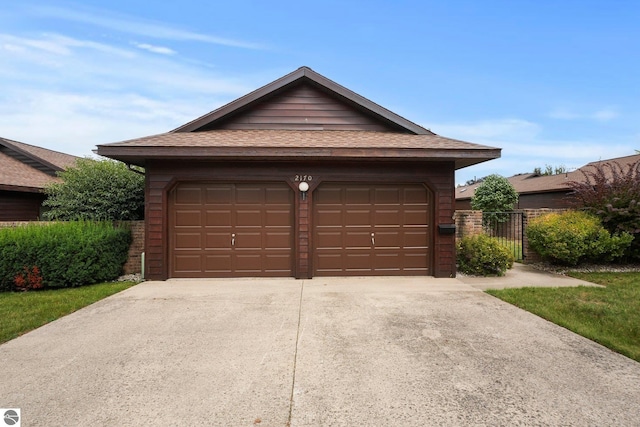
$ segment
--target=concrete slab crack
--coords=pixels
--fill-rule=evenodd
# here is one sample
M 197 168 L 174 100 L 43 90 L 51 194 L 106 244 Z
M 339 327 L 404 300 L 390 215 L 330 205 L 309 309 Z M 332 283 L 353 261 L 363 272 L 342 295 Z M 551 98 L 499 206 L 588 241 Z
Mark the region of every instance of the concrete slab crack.
M 294 354 L 293 367 L 292 383 L 290 397 L 290 404 L 288 418 L 286 425 L 288 427 L 291 425 L 292 412 L 293 408 L 294 393 L 295 385 L 296 369 L 298 348 L 299 338 L 300 340 L 301 323 L 302 303 L 304 288 L 304 281 L 302 281 L 300 292 L 299 304 L 298 319 L 296 339 Z

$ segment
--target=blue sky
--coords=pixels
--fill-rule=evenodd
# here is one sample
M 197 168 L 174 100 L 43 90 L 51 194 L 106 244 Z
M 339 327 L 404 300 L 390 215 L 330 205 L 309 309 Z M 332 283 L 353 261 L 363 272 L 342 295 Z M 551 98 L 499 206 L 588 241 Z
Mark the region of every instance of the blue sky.
M 166 132 L 305 65 L 377 103 L 441 135 L 502 148 L 502 158 L 456 172 L 457 183 L 494 173 L 508 176 L 548 165 L 574 168 L 595 160 L 634 154 L 640 145 L 640 2 L 635 0 L 387 1 L 196 1 L 86 0 L 78 3 L 54 0 L 5 2 L 0 9 L 0 136 L 81 156 L 91 155 L 94 145 Z

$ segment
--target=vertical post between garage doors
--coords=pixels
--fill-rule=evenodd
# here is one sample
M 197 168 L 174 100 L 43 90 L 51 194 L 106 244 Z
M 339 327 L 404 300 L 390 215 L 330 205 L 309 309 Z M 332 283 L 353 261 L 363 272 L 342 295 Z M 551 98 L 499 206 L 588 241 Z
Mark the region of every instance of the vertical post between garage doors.
M 313 192 L 320 182 L 311 175 L 294 175 L 288 182 L 295 194 L 295 225 L 294 223 L 295 247 L 295 277 L 298 279 L 309 279 L 312 277 L 311 258 L 312 238 L 311 240 L 311 208 L 313 201 Z

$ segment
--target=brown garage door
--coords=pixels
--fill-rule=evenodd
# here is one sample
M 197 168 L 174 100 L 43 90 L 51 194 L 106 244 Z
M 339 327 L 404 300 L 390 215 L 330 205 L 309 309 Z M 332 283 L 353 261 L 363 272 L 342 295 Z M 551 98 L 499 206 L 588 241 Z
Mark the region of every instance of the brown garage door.
M 314 193 L 314 274 L 319 276 L 366 275 L 431 275 L 430 230 L 432 205 L 430 192 L 422 185 L 382 185 L 322 184 Z
M 201 183 L 179 183 L 169 196 L 170 210 L 170 277 L 240 277 L 291 276 L 293 268 L 293 192 L 286 184 L 274 183 L 245 183 L 237 184 Z

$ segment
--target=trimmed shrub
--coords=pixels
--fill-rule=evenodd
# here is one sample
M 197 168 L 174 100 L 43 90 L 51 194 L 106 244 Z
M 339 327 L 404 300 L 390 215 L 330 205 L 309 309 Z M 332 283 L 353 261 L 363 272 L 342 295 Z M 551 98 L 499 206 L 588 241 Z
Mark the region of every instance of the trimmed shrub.
M 514 259 L 512 254 L 508 249 L 501 245 L 497 239 L 488 236 L 484 234 L 480 234 L 473 236 L 465 237 L 460 240 L 457 245 L 457 260 L 458 268 L 462 273 L 483 276 L 503 276 L 509 268 L 513 266 Z
M 33 223 L 23 227 L 0 229 L 0 291 L 23 289 L 74 287 L 112 280 L 119 276 L 127 259 L 129 246 L 131 242 L 131 233 L 128 228 L 115 226 L 108 222 L 63 222 L 48 224 Z
M 583 211 L 569 211 L 561 213 L 552 213 L 536 218 L 529 223 L 526 232 L 530 247 L 544 258 L 556 264 L 573 265 L 586 261 L 602 261 L 609 262 L 622 256 L 633 240 L 633 236 L 625 232 L 613 236 L 603 227 L 599 218 Z

